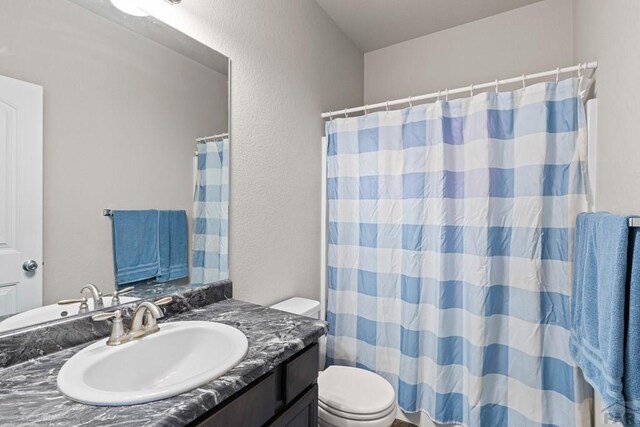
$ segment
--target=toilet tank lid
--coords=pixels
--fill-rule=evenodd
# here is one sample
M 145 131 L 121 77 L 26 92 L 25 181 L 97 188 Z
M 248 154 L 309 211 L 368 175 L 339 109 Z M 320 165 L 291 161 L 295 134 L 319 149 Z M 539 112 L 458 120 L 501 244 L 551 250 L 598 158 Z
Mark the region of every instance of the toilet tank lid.
M 291 298 L 271 306 L 271 308 L 295 314 L 307 316 L 311 316 L 319 312 L 320 306 L 319 301 L 298 297 Z

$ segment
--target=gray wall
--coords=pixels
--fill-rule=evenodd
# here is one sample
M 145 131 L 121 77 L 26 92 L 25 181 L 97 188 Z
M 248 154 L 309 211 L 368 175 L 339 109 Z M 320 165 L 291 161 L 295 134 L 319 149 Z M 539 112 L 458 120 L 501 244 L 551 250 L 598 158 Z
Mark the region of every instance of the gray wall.
M 365 102 L 372 103 L 426 93 L 504 78 L 571 65 L 573 60 L 571 0 L 545 0 L 534 4 L 371 52 L 365 54 Z
M 294 295 L 318 299 L 320 288 L 321 138 L 324 132 L 320 112 L 341 106 L 362 104 L 363 56 L 313 0 L 241 1 L 235 0 L 190 0 L 173 7 L 160 1 L 147 1 L 159 18 L 227 55 L 232 60 L 231 122 L 230 276 L 234 283 L 234 297 L 266 305 Z
M 640 200 L 638 186 L 640 171 L 637 163 L 640 158 L 640 145 L 638 141 L 640 133 L 640 2 L 633 0 L 575 0 L 573 5 L 574 61 L 598 60 L 598 68 L 595 75 L 598 104 L 598 144 L 596 209 L 628 214 L 640 214 Z
M 597 60 L 599 65 L 595 75 L 595 90 L 598 98 L 597 155 L 596 174 L 597 180 L 596 209 L 625 214 L 636 214 L 640 212 L 640 194 L 638 190 L 640 149 L 638 138 L 640 134 L 640 79 L 640 26 L 638 20 L 640 13 L 640 2 L 633 0 L 574 0 L 573 7 L 574 61 Z M 595 426 L 620 425 L 605 420 L 600 401 L 596 398 L 595 417 Z
M 192 210 L 192 163 L 195 138 L 227 130 L 227 77 L 65 1 L 22 0 L 0 2 L 0 74 L 38 84 L 44 86 L 44 303 L 77 296 L 80 286 L 91 281 L 108 292 L 114 287 L 110 220 L 102 216 L 102 208 L 170 208 Z

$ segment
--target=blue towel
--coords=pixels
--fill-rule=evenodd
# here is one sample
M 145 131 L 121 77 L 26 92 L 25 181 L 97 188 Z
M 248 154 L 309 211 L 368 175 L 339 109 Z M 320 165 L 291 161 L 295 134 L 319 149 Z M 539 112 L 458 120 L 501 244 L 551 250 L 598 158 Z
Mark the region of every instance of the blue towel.
M 117 285 L 121 285 L 157 277 L 160 271 L 158 228 L 159 222 L 158 210 L 141 210 L 139 211 L 112 211 L 112 222 L 115 280 Z
M 177 211 L 160 211 L 159 221 L 160 259 L 160 274 L 155 281 L 162 282 L 167 282 L 188 276 L 187 245 L 187 219 L 185 210 Z
M 623 389 L 625 329 L 625 300 L 628 253 L 628 217 L 602 213 L 578 214 L 576 224 L 574 254 L 573 293 L 571 303 L 572 317 L 571 321 L 570 352 L 582 370 L 586 379 L 600 395 L 605 409 L 612 420 L 621 421 L 625 412 Z
M 626 404 L 626 410 L 624 421 L 624 426 L 640 426 L 640 228 L 634 227 L 629 230 L 630 237 L 629 242 L 630 247 L 629 254 L 629 263 L 627 302 L 627 322 L 624 360 L 623 393 Z

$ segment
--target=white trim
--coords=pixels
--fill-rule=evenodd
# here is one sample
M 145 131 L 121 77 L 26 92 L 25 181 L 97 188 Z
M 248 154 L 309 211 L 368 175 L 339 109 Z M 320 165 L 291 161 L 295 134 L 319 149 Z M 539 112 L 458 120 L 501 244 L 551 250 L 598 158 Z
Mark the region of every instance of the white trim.
M 320 274 L 320 320 L 326 320 L 327 278 L 327 210 L 327 166 L 327 138 L 322 136 L 322 147 L 321 186 L 321 220 L 320 227 L 321 231 Z M 324 369 L 324 365 L 326 350 L 326 339 L 320 339 L 320 369 Z
M 322 186 L 321 191 L 321 259 L 320 282 L 320 317 L 322 320 L 326 320 L 326 307 L 327 279 L 326 275 L 327 269 L 327 192 L 326 188 L 327 180 L 327 172 L 326 168 L 327 158 L 327 137 L 322 137 L 322 163 L 321 182 Z
M 588 188 L 590 192 L 588 199 L 590 203 L 590 211 L 596 211 L 597 171 L 596 169 L 597 165 L 597 99 L 593 98 L 586 102 L 587 134 L 587 140 L 588 162 L 587 161 Z

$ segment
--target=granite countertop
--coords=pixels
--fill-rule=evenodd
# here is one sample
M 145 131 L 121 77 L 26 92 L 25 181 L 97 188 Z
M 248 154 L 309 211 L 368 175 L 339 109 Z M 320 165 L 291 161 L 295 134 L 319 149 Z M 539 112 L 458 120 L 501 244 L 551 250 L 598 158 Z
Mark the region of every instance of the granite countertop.
M 112 407 L 102 407 L 86 405 L 69 400 L 56 389 L 56 377 L 62 365 L 78 351 L 91 343 L 85 344 L 5 368 L 0 370 L 0 424 L 14 426 L 44 425 L 49 426 L 176 426 L 185 425 L 205 413 L 305 347 L 317 341 L 327 331 L 325 322 L 306 317 L 299 316 L 237 300 L 230 299 L 176 315 L 169 321 L 203 320 L 220 322 L 236 327 L 247 336 L 249 343 L 248 354 L 242 362 L 223 376 L 198 388 L 171 398 L 139 405 Z

